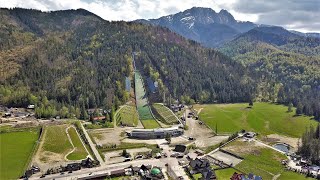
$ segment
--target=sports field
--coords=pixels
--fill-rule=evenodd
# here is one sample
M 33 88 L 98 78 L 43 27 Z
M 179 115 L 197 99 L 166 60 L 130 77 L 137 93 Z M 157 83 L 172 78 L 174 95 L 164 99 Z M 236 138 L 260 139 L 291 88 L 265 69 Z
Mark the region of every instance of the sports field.
M 161 104 L 153 104 L 153 107 L 158 113 L 167 124 L 173 124 L 178 123 L 178 119 L 177 118 L 170 109 Z
M 0 179 L 17 179 L 23 174 L 25 169 L 27 165 L 30 160 L 36 145 L 36 141 L 38 140 L 39 133 L 39 129 L 29 129 L 26 131 L 16 132 L 0 133 Z
M 75 150 L 73 152 L 73 147 L 67 135 L 66 131 L 68 127 L 70 127 L 71 126 L 68 124 L 63 125 L 47 126 L 45 129 L 43 140 L 42 139 L 43 143 L 39 150 L 39 158 L 41 162 L 45 163 L 64 162 L 68 160 L 79 160 L 84 159 L 87 155 L 87 154 L 74 128 L 69 128 L 68 131 L 70 138 L 75 146 Z
M 74 146 L 74 148 L 73 152 L 67 155 L 67 159 L 71 160 L 75 160 L 84 159 L 88 156 L 88 154 L 82 143 L 80 138 L 77 133 L 75 128 L 72 127 L 68 129 L 68 132 Z
M 144 127 L 147 129 L 157 128 L 160 127 L 156 120 L 152 116 L 150 107 L 149 107 L 146 93 L 142 79 L 141 75 L 139 71 L 135 71 L 135 87 L 136 101 L 139 118 Z
M 139 119 L 138 113 L 135 106 L 125 105 L 123 107 L 116 112 L 115 116 L 117 125 L 135 126 L 137 126 Z
M 288 107 L 281 105 L 277 105 L 269 103 L 254 103 L 254 106 L 251 108 L 247 108 L 248 104 L 247 103 L 243 104 L 222 104 L 200 105 L 195 105 L 195 110 L 201 110 L 199 115 L 200 119 L 213 129 L 215 129 L 217 124 L 218 133 L 232 133 L 244 129 L 248 131 L 253 131 L 263 135 L 273 134 L 277 134 L 284 135 L 291 137 L 301 137 L 302 133 L 304 132 L 306 127 L 310 126 L 311 124 L 315 125 L 318 124 L 309 117 L 303 116 L 295 116 L 295 109 L 290 113 L 287 112 Z

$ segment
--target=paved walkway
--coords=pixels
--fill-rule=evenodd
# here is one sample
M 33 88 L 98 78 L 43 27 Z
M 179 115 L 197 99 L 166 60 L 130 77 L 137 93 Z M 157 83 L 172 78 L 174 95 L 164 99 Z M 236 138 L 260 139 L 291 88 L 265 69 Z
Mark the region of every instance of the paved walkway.
M 84 133 L 87 140 L 88 140 L 89 144 L 90 145 L 93 152 L 98 161 L 99 161 L 102 167 L 103 163 L 104 165 L 105 163 L 101 157 L 97 149 L 96 148 L 95 144 L 93 143 L 91 139 L 86 130 L 82 124 L 83 123 L 79 123 L 81 124 L 81 127 Z

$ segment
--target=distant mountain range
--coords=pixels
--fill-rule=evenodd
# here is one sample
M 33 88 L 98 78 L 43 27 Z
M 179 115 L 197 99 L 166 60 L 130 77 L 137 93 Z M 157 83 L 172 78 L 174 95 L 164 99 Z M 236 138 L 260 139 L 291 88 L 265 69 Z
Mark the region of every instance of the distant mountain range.
M 189 39 L 194 40 L 198 42 L 207 47 L 216 47 L 221 46 L 225 43 L 230 41 L 236 38 L 242 34 L 247 32 L 255 28 L 264 27 L 273 27 L 273 26 L 257 24 L 247 21 L 238 21 L 226 10 L 222 10 L 218 13 L 213 10 L 209 8 L 195 7 L 192 8 L 179 13 L 161 17 L 157 19 L 147 19 L 149 20 L 141 19 L 134 21 L 137 22 L 170 28 L 169 29 Z M 303 33 L 295 31 L 290 32 L 288 31 L 287 33 L 295 34 L 300 36 L 309 37 L 320 37 L 320 33 Z

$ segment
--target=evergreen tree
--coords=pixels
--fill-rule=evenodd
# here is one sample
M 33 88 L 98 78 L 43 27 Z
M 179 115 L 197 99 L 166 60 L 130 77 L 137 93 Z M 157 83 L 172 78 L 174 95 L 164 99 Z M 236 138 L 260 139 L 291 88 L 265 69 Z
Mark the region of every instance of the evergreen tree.
M 288 104 L 288 112 L 292 112 L 293 110 L 292 111 L 293 105 L 291 102 Z

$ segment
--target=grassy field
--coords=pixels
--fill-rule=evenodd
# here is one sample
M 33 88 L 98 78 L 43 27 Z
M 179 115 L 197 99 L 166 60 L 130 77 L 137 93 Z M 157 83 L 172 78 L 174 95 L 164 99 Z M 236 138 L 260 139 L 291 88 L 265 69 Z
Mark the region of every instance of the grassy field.
M 302 175 L 285 171 L 285 167 L 281 164 L 281 160 L 288 158 L 286 156 L 274 150 L 260 145 L 253 142 L 243 142 L 241 139 L 236 141 L 232 142 L 225 147 L 223 149 L 238 155 L 245 159 L 235 166 L 235 167 L 243 172 L 247 173 L 252 173 L 260 176 L 265 180 L 271 180 L 275 175 L 280 175 L 280 179 L 300 179 L 305 177 Z
M 153 104 L 152 106 L 167 124 L 173 124 L 178 123 L 178 119 L 176 117 L 170 109 L 161 104 Z
M 146 129 L 150 129 L 159 128 L 160 127 L 158 123 L 158 122 L 153 119 L 148 119 L 144 120 L 141 120 L 141 122 Z
M 249 154 L 241 155 L 246 159 L 236 166 L 239 169 L 247 173 L 253 173 L 257 175 L 262 176 L 263 179 L 272 179 L 274 175 L 276 175 L 282 172 L 284 167 L 283 166 L 280 161 L 287 158 L 283 155 L 271 149 L 264 148 L 259 150 L 259 153 L 255 154 Z
M 135 106 L 123 105 L 125 106 L 120 109 L 119 109 L 115 116 L 116 118 L 117 125 L 121 125 L 119 124 L 130 126 L 137 126 L 139 119 L 138 113 Z
M 151 110 L 148 104 L 147 96 L 145 91 L 144 86 L 141 75 L 137 70 L 135 73 L 135 90 L 137 109 L 139 116 L 141 122 L 146 129 L 159 128 L 160 126 L 154 118 L 151 113 Z M 153 122 L 150 121 L 155 121 Z
M 88 154 L 83 145 L 80 138 L 77 133 L 75 128 L 69 128 L 68 131 L 70 137 L 75 148 L 75 150 L 67 156 L 67 159 L 72 160 L 76 160 L 85 159 L 88 155 Z
M 74 152 L 70 153 L 73 149 L 73 147 L 67 136 L 66 130 L 70 125 L 66 124 L 65 125 L 61 125 L 51 126 L 46 127 L 45 134 L 43 140 L 43 144 L 41 149 L 40 150 L 40 160 L 45 163 L 52 162 L 61 161 L 65 161 L 65 156 L 68 155 L 67 158 L 69 160 L 79 160 L 84 159 L 88 155 L 83 146 L 76 132 L 75 128 L 68 128 L 68 132 L 73 143 L 76 148 Z
M 278 179 L 279 180 L 311 180 L 314 178 L 309 178 L 308 176 L 308 178 L 303 175 L 293 172 L 289 171 L 284 171 L 284 173 L 283 171 Z
M 37 129 L 32 130 L 28 128 L 28 131 L 16 132 L 1 133 L 0 136 L 0 179 L 16 179 L 23 174 L 26 166 L 34 150 L 35 145 L 39 135 L 39 130 Z
M 238 171 L 232 168 L 228 168 L 226 169 L 216 170 L 215 172 L 218 179 L 224 180 L 225 178 L 226 180 L 231 178 L 234 173 L 235 172 L 239 173 Z
M 196 110 L 202 109 L 199 115 L 200 119 L 214 130 L 217 124 L 218 129 L 218 133 L 232 133 L 239 130 L 244 129 L 248 131 L 254 131 L 259 133 L 263 135 L 274 134 L 279 134 L 288 136 L 293 137 L 300 137 L 305 130 L 305 128 L 312 124 L 314 125 L 318 124 L 309 117 L 303 116 L 294 116 L 294 112 L 288 113 L 286 106 L 267 103 L 254 103 L 254 106 L 251 108 L 247 108 L 248 104 L 247 103 L 243 104 L 222 104 L 200 105 L 195 105 Z
M 64 154 L 64 155 L 71 151 L 73 148 L 68 138 L 66 132 L 66 128 L 70 125 L 59 125 L 57 126 L 50 126 L 46 127 L 46 130 L 44 138 L 43 150 L 46 151 L 55 153 L 60 154 Z

